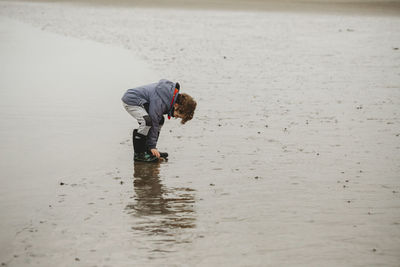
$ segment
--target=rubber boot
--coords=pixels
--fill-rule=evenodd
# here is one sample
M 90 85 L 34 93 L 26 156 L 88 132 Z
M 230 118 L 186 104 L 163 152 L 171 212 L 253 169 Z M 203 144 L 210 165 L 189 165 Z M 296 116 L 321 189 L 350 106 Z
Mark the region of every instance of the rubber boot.
M 147 151 L 146 143 L 147 139 L 146 135 L 139 134 L 136 128 L 133 132 L 133 137 L 134 157 L 134 161 L 149 162 L 153 162 L 158 160 L 158 158 Z
M 160 157 L 166 159 L 168 158 L 168 153 L 166 152 L 158 152 L 160 153 Z

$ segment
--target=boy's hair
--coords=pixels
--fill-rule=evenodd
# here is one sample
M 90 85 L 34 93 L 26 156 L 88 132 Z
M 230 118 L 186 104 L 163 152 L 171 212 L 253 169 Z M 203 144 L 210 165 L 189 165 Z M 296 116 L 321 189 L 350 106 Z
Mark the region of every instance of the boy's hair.
M 181 123 L 184 124 L 193 118 L 195 109 L 196 109 L 197 104 L 195 100 L 189 95 L 185 93 L 179 93 L 176 102 L 179 106 L 178 105 L 177 111 L 179 111 L 179 113 L 183 114 L 183 119 L 182 117 Z

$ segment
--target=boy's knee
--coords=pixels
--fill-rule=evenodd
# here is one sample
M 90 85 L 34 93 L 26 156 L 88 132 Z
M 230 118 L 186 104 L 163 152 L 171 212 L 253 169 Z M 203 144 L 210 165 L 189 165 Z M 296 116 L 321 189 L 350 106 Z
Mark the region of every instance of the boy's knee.
M 146 126 L 152 127 L 153 124 L 152 123 L 151 117 L 149 115 L 145 115 L 144 117 L 143 115 L 143 118 L 145 121 Z

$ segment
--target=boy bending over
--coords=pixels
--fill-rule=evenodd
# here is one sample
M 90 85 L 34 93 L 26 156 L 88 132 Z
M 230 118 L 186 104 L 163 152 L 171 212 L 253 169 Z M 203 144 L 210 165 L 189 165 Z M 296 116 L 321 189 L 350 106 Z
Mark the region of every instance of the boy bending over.
M 156 83 L 150 84 L 127 90 L 122 99 L 123 105 L 127 112 L 137 120 L 139 125 L 138 129 L 134 129 L 133 134 L 134 160 L 139 161 L 151 162 L 158 160 L 161 156 L 166 157 L 168 153 L 160 153 L 157 149 L 157 143 L 161 128 L 164 123 L 164 114 L 167 114 L 169 119 L 173 117 L 181 119 L 181 123 L 184 124 L 193 118 L 197 103 L 192 97 L 187 94 L 179 92 L 180 88 L 180 84 L 163 79 Z

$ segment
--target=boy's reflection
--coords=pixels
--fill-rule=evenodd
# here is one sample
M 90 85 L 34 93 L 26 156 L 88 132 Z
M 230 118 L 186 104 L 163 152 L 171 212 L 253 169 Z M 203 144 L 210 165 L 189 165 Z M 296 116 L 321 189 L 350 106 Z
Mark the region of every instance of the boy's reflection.
M 126 206 L 126 211 L 134 216 L 138 220 L 132 229 L 148 235 L 161 235 L 163 241 L 179 243 L 186 243 L 190 242 L 190 236 L 189 229 L 195 227 L 194 200 L 194 190 L 189 188 L 166 188 L 160 181 L 160 163 L 149 163 L 135 162 L 134 167 L 134 192 L 135 190 L 134 202 Z

